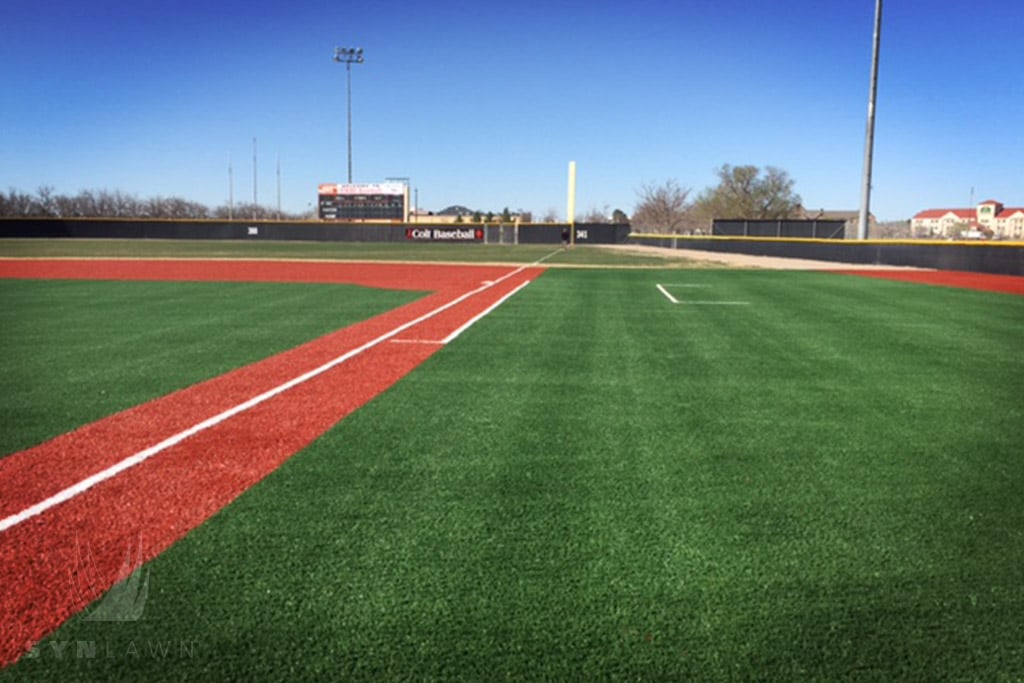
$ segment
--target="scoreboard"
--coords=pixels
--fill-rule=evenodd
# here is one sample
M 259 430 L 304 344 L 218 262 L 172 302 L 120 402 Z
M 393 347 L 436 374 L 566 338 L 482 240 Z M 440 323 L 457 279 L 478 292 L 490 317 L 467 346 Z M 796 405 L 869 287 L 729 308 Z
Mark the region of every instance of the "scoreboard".
M 383 183 L 339 184 L 328 183 L 319 185 L 318 194 L 319 217 L 324 220 L 359 220 L 404 222 L 407 216 L 408 196 L 408 187 L 405 183 L 388 182 Z

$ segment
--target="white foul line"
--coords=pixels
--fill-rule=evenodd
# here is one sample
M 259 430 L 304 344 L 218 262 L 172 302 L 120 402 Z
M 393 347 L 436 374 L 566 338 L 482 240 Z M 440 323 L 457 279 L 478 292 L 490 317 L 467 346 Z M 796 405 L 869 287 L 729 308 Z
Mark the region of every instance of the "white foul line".
M 733 301 L 711 300 L 679 300 L 667 291 L 666 285 L 656 284 L 656 288 L 673 304 L 692 305 L 750 305 L 749 301 Z M 711 285 L 692 284 L 668 284 L 672 287 L 705 288 L 711 287 Z
M 325 363 L 320 366 L 201 422 L 129 457 L 15 514 L 0 520 L 0 533 L 75 497 L 102 482 L 128 469 L 133 467 L 199 433 L 217 425 L 294 387 L 316 377 L 416 325 L 437 315 L 469 298 L 490 288 L 542 262 L 558 252 L 558 250 L 531 264 L 524 265 L 497 279 L 466 293 L 411 321 L 398 326 L 382 335 Z
M 490 313 L 529 284 L 529 280 L 525 281 L 502 297 L 482 312 L 472 318 L 441 341 L 442 344 L 448 344 L 459 336 L 466 330 L 481 319 Z
M 680 302 L 676 298 L 669 293 L 661 284 L 656 284 L 657 289 L 661 291 L 661 292 L 670 302 L 674 304 L 678 304 Z

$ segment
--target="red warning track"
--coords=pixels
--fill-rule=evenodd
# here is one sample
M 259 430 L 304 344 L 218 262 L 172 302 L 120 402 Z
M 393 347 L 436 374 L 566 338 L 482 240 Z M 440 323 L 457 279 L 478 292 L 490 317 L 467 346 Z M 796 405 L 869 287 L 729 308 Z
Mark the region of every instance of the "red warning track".
M 385 314 L 325 336 L 291 350 L 88 425 L 33 448 L 0 459 L 0 518 L 10 526 L 0 531 L 0 666 L 13 662 L 36 642 L 117 582 L 127 550 L 141 543 L 140 560 L 148 561 L 195 528 L 350 413 L 396 382 L 442 347 L 439 342 L 543 271 L 539 268 L 244 261 L 42 261 L 0 260 L 0 278 L 251 281 L 352 283 L 384 288 L 431 290 L 435 293 Z M 147 459 L 64 499 L 67 489 L 147 449 L 341 357 L 344 361 L 172 444 Z M 79 545 L 90 548 L 89 576 L 80 581 Z M 61 501 L 22 520 L 17 515 L 55 495 Z
M 860 269 L 827 271 L 834 273 L 926 284 L 1013 294 L 1024 295 L 1024 277 L 959 271 L 888 270 L 861 270 Z

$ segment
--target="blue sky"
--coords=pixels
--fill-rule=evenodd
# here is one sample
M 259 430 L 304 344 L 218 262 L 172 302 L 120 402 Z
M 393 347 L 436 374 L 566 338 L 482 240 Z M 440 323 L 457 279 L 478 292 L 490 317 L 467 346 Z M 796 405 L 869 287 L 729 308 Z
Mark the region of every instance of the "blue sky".
M 252 200 L 253 138 L 257 138 L 259 203 L 276 206 L 276 163 L 280 157 L 282 206 L 296 213 L 315 205 L 317 183 L 346 180 L 345 66 L 331 61 L 335 46 L 364 47 L 367 62 L 353 67 L 353 167 L 357 183 L 409 176 L 424 209 L 439 210 L 454 203 L 497 212 L 504 207 L 565 215 L 568 161 L 578 164 L 577 210 L 634 208 L 640 187 L 673 179 L 696 193 L 715 182 L 715 169 L 728 162 L 786 169 L 808 208 L 856 209 L 859 202 L 870 65 L 874 0 L 681 0 L 498 2 L 452 0 L 328 2 L 245 0 L 1 0 L 0 189 L 121 190 L 143 197 L 178 195 L 214 206 L 227 203 L 230 158 L 236 202 Z M 883 22 L 878 98 L 872 211 L 882 220 L 903 219 L 924 208 L 967 206 L 972 196 L 1024 206 L 1024 3 L 1019 0 L 887 0 Z

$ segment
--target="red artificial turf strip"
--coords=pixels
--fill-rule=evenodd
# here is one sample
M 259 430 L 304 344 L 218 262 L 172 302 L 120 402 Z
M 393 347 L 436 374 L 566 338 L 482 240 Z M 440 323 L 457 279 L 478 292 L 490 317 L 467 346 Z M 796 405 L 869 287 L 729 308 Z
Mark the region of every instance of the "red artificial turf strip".
M 434 309 L 456 297 L 455 291 L 435 294 L 358 324 L 342 329 L 296 348 L 87 425 L 35 447 L 0 458 L 0 518 L 13 514 L 66 487 L 135 453 L 283 383 Z M 98 453 L 94 446 L 103 443 L 105 448 Z M 36 486 L 26 486 L 24 482 L 31 479 Z
M 5 627 L 0 637 L 0 666 L 13 662 L 36 642 L 117 582 L 129 548 L 147 562 L 196 527 L 343 418 L 400 379 L 441 347 L 434 344 L 404 344 L 385 341 L 316 377 L 200 433 L 42 513 L 0 533 L 0 581 L 6 588 L 0 599 L 0 615 Z M 386 267 L 380 282 L 373 282 L 373 266 L 335 266 L 317 276 L 358 278 L 362 284 L 424 288 L 443 282 L 445 290 L 360 324 L 339 331 L 276 356 L 107 418 L 41 445 L 0 459 L 0 518 L 13 514 L 149 446 L 333 359 L 480 286 L 482 279 L 497 279 L 512 272 L 509 268 L 412 267 L 415 275 Z M 407 339 L 442 339 L 540 270 L 530 269 L 516 274 L 397 336 Z M 307 264 L 288 263 L 261 270 L 261 275 L 302 279 Z M 208 262 L 182 262 L 161 271 L 165 275 L 196 266 L 198 275 L 210 274 Z M 85 265 L 95 277 L 108 277 L 92 261 Z M 61 267 L 53 277 L 65 277 L 76 269 Z M 221 275 L 236 261 L 216 265 Z M 132 270 L 132 274 L 154 276 L 153 270 Z M 87 548 L 89 562 L 83 563 L 81 548 Z M 290 277 L 283 265 L 298 271 Z
M 1013 294 L 1024 295 L 1024 277 L 959 271 L 892 270 L 864 270 L 853 269 L 845 270 L 827 271 L 834 273 L 908 282 Z

